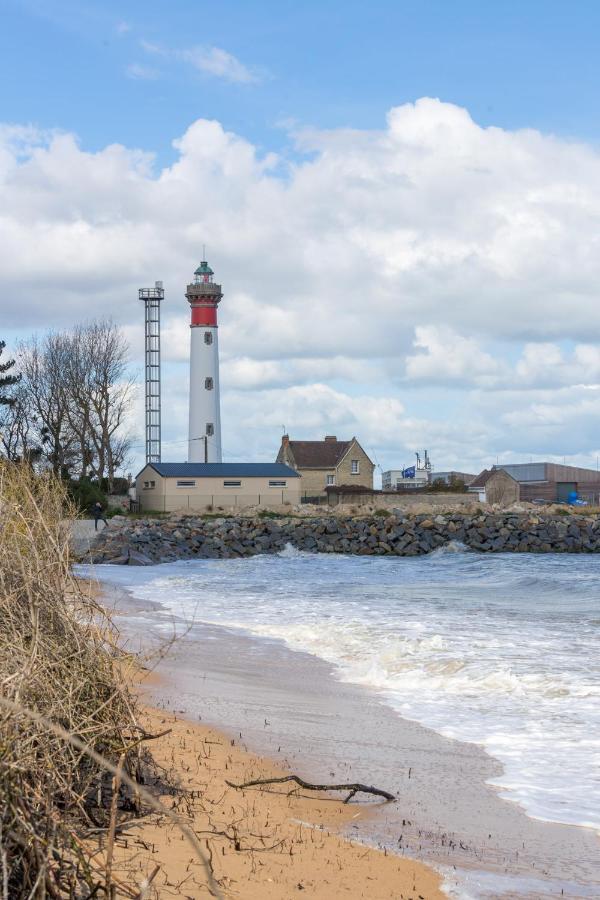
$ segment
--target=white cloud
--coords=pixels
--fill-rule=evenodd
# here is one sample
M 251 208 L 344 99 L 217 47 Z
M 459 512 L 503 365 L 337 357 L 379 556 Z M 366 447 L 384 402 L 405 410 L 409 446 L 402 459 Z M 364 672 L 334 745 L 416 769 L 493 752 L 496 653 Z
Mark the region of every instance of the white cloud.
M 135 80 L 157 80 L 160 76 L 160 72 L 155 68 L 135 63 L 128 65 L 126 72 L 127 76 Z
M 286 408 L 286 427 L 306 435 L 333 430 L 371 435 L 372 444 L 391 457 L 426 442 L 440 464 L 459 465 L 462 459 L 529 451 L 527 416 L 550 423 L 569 396 L 576 418 L 537 430 L 540 453 L 559 452 L 578 435 L 573 453 L 588 452 L 599 443 L 582 417 L 591 416 L 583 397 L 600 379 L 600 258 L 597 222 L 600 216 L 600 154 L 595 148 L 526 130 L 514 132 L 477 126 L 465 110 L 428 98 L 392 110 L 380 131 L 341 130 L 301 132 L 295 137 L 301 154 L 291 164 L 273 154 L 261 155 L 251 143 L 213 121 L 195 121 L 175 143 L 176 162 L 159 170 L 151 154 L 116 144 L 88 153 L 73 135 L 11 125 L 0 128 L 0 265 L 3 275 L 2 330 L 58 327 L 102 313 L 114 315 L 140 343 L 138 287 L 165 281 L 163 347 L 166 359 L 185 361 L 189 336 L 184 291 L 204 244 L 225 294 L 219 314 L 226 410 L 236 420 L 228 444 L 244 447 L 247 439 L 263 446 L 281 427 L 267 416 L 273 401 Z M 156 58 L 174 52 L 154 47 Z M 452 409 L 447 411 L 449 387 L 453 389 Z M 180 378 L 179 403 L 186 391 Z
M 248 84 L 255 83 L 261 80 L 257 72 L 249 68 L 228 51 L 218 47 L 204 47 L 198 46 L 186 50 L 180 51 L 177 55 L 183 60 L 187 62 L 200 71 L 232 83 Z
M 425 351 L 406 358 L 406 373 L 409 380 L 429 380 L 439 383 L 480 381 L 482 376 L 497 375 L 500 365 L 490 354 L 483 351 L 474 339 L 463 337 L 447 326 L 416 326 L 414 346 Z
M 198 46 L 182 49 L 175 49 L 143 39 L 139 43 L 141 48 L 150 55 L 184 63 L 203 73 L 231 83 L 242 84 L 257 84 L 264 79 L 265 73 L 256 67 L 249 67 L 240 61 L 236 56 L 222 48 L 214 46 Z
M 161 45 L 148 41 L 145 39 L 141 39 L 139 42 L 140 47 L 145 51 L 150 54 L 159 56 L 166 57 L 170 55 L 170 51 Z

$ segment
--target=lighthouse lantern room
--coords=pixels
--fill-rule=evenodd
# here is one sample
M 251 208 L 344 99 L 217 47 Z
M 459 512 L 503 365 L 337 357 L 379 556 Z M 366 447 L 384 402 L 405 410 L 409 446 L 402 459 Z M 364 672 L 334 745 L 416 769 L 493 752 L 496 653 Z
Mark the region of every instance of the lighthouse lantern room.
M 220 409 L 218 339 L 217 313 L 218 305 L 222 298 L 221 286 L 213 282 L 213 271 L 204 259 L 195 271 L 193 282 L 187 286 L 186 296 L 191 308 L 190 396 L 189 409 L 188 462 L 222 462 Z

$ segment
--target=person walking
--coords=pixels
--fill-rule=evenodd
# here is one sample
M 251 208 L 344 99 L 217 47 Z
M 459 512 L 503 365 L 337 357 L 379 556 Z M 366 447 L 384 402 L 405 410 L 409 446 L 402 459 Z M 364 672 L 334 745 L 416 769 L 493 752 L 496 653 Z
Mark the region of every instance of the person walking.
M 102 520 L 107 527 L 108 523 L 104 515 L 103 508 L 100 502 L 96 502 L 92 508 L 92 513 L 94 518 L 95 526 L 95 531 L 99 530 L 98 529 L 98 522 Z

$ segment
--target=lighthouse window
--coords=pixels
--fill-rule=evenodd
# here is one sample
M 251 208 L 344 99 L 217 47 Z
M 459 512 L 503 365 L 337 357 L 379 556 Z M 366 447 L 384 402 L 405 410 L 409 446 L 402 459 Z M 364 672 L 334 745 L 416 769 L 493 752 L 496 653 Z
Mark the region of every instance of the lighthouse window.
M 206 435 L 209 436 L 213 436 L 214 434 L 214 424 L 212 423 L 207 423 L 206 426 Z
M 208 390 L 212 390 L 214 386 L 213 378 L 211 377 L 206 377 L 205 380 L 205 389 Z
M 212 344 L 213 340 L 213 336 L 211 332 L 205 332 L 204 335 L 204 340 L 205 344 L 210 345 Z

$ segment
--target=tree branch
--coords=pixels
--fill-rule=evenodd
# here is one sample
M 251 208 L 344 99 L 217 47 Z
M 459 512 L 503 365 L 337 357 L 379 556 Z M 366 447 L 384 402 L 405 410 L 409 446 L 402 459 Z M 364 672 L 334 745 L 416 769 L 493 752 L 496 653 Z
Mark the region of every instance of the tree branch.
M 387 791 L 360 783 L 332 784 L 312 784 L 305 781 L 295 775 L 290 775 L 283 777 L 253 780 L 242 784 L 235 784 L 226 780 L 226 784 L 235 789 L 243 789 L 254 786 L 282 783 L 293 781 L 306 790 L 326 791 L 339 790 L 348 790 L 350 793 L 343 802 L 346 803 L 358 792 L 380 796 L 389 801 L 393 801 L 397 798 Z

